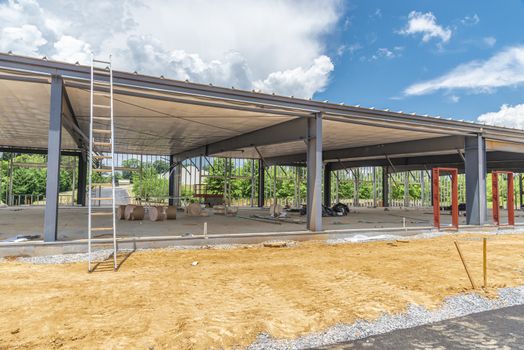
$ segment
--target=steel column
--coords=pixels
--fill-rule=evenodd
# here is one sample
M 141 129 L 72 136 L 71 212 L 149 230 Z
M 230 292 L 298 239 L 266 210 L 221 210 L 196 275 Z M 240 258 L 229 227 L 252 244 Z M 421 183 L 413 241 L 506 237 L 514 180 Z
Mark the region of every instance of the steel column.
M 322 231 L 322 113 L 317 113 L 314 118 L 308 118 L 307 136 L 307 229 L 313 231 Z
M 523 207 L 524 209 L 524 205 L 522 205 L 522 199 L 523 199 L 522 195 L 524 194 L 522 190 L 522 174 L 519 174 L 519 202 L 521 210 Z
M 377 206 L 377 195 L 376 176 L 376 167 L 373 167 L 372 170 L 372 189 L 373 203 L 373 207 L 376 208 Z
M 492 196 L 493 218 L 494 224 L 500 226 L 500 199 L 498 181 L 498 176 L 502 174 L 507 174 L 507 201 L 508 221 L 508 225 L 513 226 L 515 223 L 515 217 L 514 210 L 515 212 L 514 199 L 514 176 L 513 172 L 503 171 L 492 171 Z
M 466 185 L 466 206 L 467 224 L 476 225 L 482 225 L 486 223 L 487 217 L 486 179 L 487 167 L 485 141 L 481 135 L 474 137 L 467 137 L 465 141 L 465 163 Z
M 323 194 L 324 198 L 324 206 L 329 207 L 331 207 L 331 177 L 332 173 L 331 168 L 331 163 L 326 163 L 324 169 L 324 190 Z
M 354 183 L 353 204 L 354 207 L 358 207 L 359 205 L 359 190 L 360 186 L 359 181 L 360 173 L 359 168 L 357 168 L 352 170 L 353 175 L 354 179 Z
M 170 206 L 171 206 L 175 205 L 176 201 L 174 197 L 176 197 L 175 192 L 176 194 L 176 187 L 177 178 L 176 174 L 177 170 L 176 159 L 174 155 L 170 155 L 169 157 L 169 161 L 170 167 L 169 165 L 170 172 L 169 170 L 168 185 L 168 195 L 169 197 L 168 202 Z
M 389 175 L 389 171 L 387 166 L 383 166 L 385 167 L 382 167 L 382 206 L 385 207 L 389 207 L 389 183 L 388 179 Z
M 87 159 L 86 154 L 83 152 L 78 155 L 78 186 L 77 184 L 78 189 L 77 204 L 79 205 L 86 206 L 86 195 L 87 173 Z
M 263 159 L 259 159 L 258 164 L 258 207 L 263 208 L 265 199 L 264 197 L 265 193 L 264 194 L 265 182 L 265 174 L 264 163 Z
M 440 221 L 440 185 L 439 181 L 441 172 L 447 172 L 451 174 L 451 187 L 452 197 L 451 201 L 452 223 L 452 227 L 458 230 L 459 224 L 458 195 L 458 170 L 455 168 L 433 168 L 432 171 L 433 204 L 434 220 L 434 224 L 435 228 L 439 229 L 441 228 Z
M 425 203 L 425 186 L 424 175 L 424 171 L 421 170 L 420 173 L 420 177 L 421 195 L 421 206 L 423 207 Z
M 48 242 L 57 240 L 58 206 L 60 178 L 60 153 L 62 125 L 63 93 L 63 81 L 61 77 L 54 75 L 51 80 L 50 113 L 48 137 L 47 177 L 46 188 L 46 200 L 44 220 L 44 241 Z
M 14 175 L 13 170 L 13 162 L 14 154 L 12 153 L 10 154 L 9 167 L 9 177 L 8 192 L 6 203 L 9 206 L 13 206 L 14 203 L 13 198 L 14 200 L 13 191 L 13 179 Z
M 404 207 L 409 207 L 409 172 L 405 172 L 404 175 Z

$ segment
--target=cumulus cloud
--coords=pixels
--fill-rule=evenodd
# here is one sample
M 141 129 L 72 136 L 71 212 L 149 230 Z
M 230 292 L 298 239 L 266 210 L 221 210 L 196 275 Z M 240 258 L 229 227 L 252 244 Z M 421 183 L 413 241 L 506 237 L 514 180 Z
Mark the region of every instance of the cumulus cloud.
M 470 26 L 478 24 L 480 21 L 480 19 L 478 15 L 476 14 L 471 15 L 465 16 L 462 20 L 461 18 L 461 22 L 463 25 Z
M 24 55 L 33 55 L 37 53 L 40 47 L 47 43 L 47 41 L 37 27 L 33 25 L 25 24 L 19 27 L 3 27 L 0 33 L 0 50 L 5 51 L 11 50 Z
M 73 2 L 69 0 L 11 0 L 0 4 L 0 50 L 5 51 L 10 50 L 18 54 L 45 55 L 54 59 L 89 64 L 88 52 L 93 50 L 98 57 L 105 57 L 112 52 L 115 68 L 175 78 L 186 78 L 192 81 L 244 88 L 252 88 L 253 84 L 270 78 L 272 74 L 294 71 L 309 72 L 308 67 L 316 65 L 315 60 L 325 55 L 324 37 L 333 30 L 340 19 L 342 0 L 304 0 L 299 4 L 277 0 L 260 1 L 252 0 L 232 0 L 223 2 L 207 1 L 127 0 L 117 1 L 95 0 L 87 2 Z M 26 47 L 17 46 L 17 40 L 7 28 L 22 28 L 29 25 L 38 31 L 24 30 Z M 311 79 L 318 78 L 319 82 L 306 82 L 308 86 L 320 85 L 329 78 L 310 74 Z M 298 89 L 295 94 L 303 93 L 304 89 Z
M 413 11 L 408 16 L 408 22 L 404 29 L 400 30 L 399 33 L 405 35 L 415 35 L 422 34 L 422 42 L 429 42 L 432 38 L 439 39 L 441 43 L 447 43 L 450 39 L 452 35 L 452 30 L 448 28 L 445 28 L 438 24 L 435 16 L 430 12 L 424 13 Z
M 52 45 L 57 52 L 53 55 L 53 59 L 61 61 L 80 62 L 89 62 L 91 53 L 91 49 L 90 45 L 83 41 L 67 35 L 59 37 L 61 38 Z
M 492 125 L 510 127 L 524 129 L 524 104 L 520 104 L 513 106 L 505 104 L 501 106 L 499 111 L 495 112 L 491 112 L 483 114 L 478 117 L 478 122 Z
M 311 97 L 315 91 L 323 91 L 328 82 L 329 73 L 335 68 L 329 57 L 323 55 L 314 60 L 313 64 L 306 69 L 302 67 L 288 70 L 271 73 L 266 79 L 253 82 L 254 87 L 264 92 L 279 91 L 286 95 L 292 95 L 298 97 Z
M 508 47 L 485 61 L 474 61 L 460 65 L 440 77 L 427 81 L 411 85 L 404 91 L 406 95 L 422 95 L 432 93 L 438 90 L 453 90 L 458 89 L 469 90 L 477 93 L 486 92 L 490 92 L 497 88 L 504 87 L 521 85 L 524 81 L 524 46 Z

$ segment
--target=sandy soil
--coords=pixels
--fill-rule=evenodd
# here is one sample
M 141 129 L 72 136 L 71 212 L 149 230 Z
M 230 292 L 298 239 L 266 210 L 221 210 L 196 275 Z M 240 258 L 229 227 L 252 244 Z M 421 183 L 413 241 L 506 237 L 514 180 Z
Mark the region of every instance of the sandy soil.
M 329 245 L 319 242 L 309 242 L 286 248 L 267 248 L 253 247 L 228 250 L 194 250 L 176 251 L 162 250 L 132 253 L 115 274 L 103 264 L 92 274 L 86 274 L 86 263 L 46 266 L 12 262 L 0 263 L 0 349 L 37 348 L 130 348 L 179 349 L 242 348 L 253 342 L 260 332 L 266 332 L 277 338 L 292 338 L 340 323 L 353 323 L 357 318 L 374 319 L 384 312 L 401 312 L 410 302 L 434 308 L 446 297 L 470 290 L 469 283 L 453 243 L 453 239 L 458 239 L 477 283 L 482 281 L 482 235 L 460 235 L 405 242 L 383 242 Z M 524 284 L 524 235 L 490 235 L 488 239 L 489 283 L 487 294 L 494 298 L 496 288 Z

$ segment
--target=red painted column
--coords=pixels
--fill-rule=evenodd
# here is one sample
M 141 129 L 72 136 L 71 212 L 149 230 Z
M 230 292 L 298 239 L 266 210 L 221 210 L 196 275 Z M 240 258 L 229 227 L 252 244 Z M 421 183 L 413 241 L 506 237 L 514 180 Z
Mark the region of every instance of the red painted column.
M 514 226 L 515 222 L 514 203 L 514 175 L 511 171 L 507 175 L 508 187 L 507 185 L 508 191 L 507 197 L 508 217 L 508 225 Z
M 459 219 L 458 198 L 458 173 L 457 169 L 450 169 L 449 171 L 451 172 L 452 178 L 452 226 L 458 229 L 459 225 Z
M 439 185 L 439 176 L 440 178 L 439 169 L 437 168 L 433 168 L 432 171 L 432 177 L 433 199 L 433 203 L 434 223 L 434 227 L 438 229 L 440 229 L 440 208 Z

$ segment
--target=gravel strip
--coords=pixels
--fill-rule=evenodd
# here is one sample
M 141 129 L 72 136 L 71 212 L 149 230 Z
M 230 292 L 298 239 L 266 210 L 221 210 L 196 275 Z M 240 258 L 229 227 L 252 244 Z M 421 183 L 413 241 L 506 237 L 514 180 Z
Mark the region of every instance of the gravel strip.
M 348 325 L 341 324 L 331 327 L 324 332 L 314 333 L 292 340 L 276 340 L 265 334 L 261 334 L 253 344 L 248 347 L 249 350 L 285 350 L 306 349 L 359 339 L 400 329 L 410 328 L 426 324 L 463 316 L 470 314 L 511 306 L 524 304 L 524 286 L 513 288 L 507 288 L 499 289 L 499 299 L 488 299 L 477 294 L 473 293 L 446 298 L 442 307 L 434 311 L 429 311 L 425 308 L 414 304 L 410 305 L 405 312 L 400 314 L 384 315 L 372 322 L 359 320 L 352 324 Z
M 70 263 L 83 262 L 88 260 L 88 253 L 80 253 L 78 254 L 49 255 L 47 256 L 21 257 L 17 257 L 16 261 L 25 262 L 35 264 L 63 264 Z M 110 257 L 113 251 L 108 249 L 103 250 L 92 251 L 92 261 L 102 261 Z M 125 250 L 118 250 L 121 252 Z

